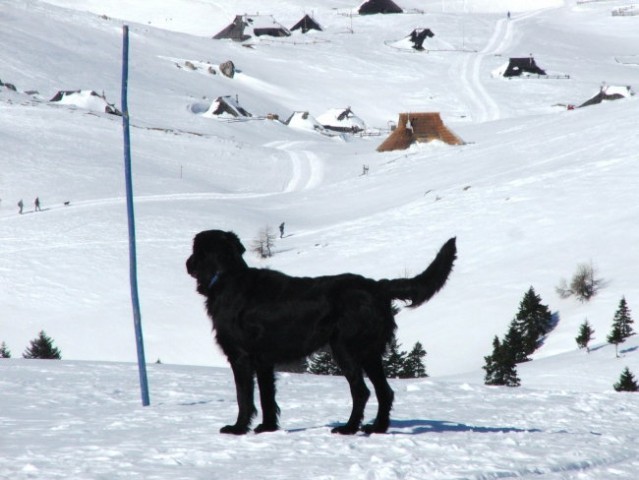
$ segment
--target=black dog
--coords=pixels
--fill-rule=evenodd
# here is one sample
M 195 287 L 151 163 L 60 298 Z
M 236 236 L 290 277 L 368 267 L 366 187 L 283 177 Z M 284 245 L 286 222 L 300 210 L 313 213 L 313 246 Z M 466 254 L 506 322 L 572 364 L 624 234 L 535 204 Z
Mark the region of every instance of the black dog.
M 317 277 L 291 277 L 273 270 L 249 268 L 242 257 L 245 250 L 235 233 L 216 230 L 202 231 L 194 237 L 192 254 L 186 262 L 187 272 L 197 280 L 197 291 L 207 298 L 206 307 L 216 333 L 216 339 L 229 361 L 234 375 L 239 411 L 236 423 L 222 428 L 221 433 L 245 434 L 256 411 L 254 404 L 254 377 L 257 376 L 263 417 L 262 423 L 254 429 L 256 433 L 277 430 L 279 409 L 275 399 L 274 364 L 301 358 L 329 343 L 334 357 L 349 383 L 353 402 L 351 415 L 346 424 L 332 429 L 335 433 L 354 434 L 359 430 L 370 393 L 364 382 L 364 372 L 373 384 L 379 405 L 376 420 L 362 429 L 367 433 L 384 433 L 390 425 L 389 416 L 394 396 L 383 371 L 382 356 L 396 328 L 392 303 L 394 299 L 409 301 L 412 308 L 427 301 L 444 286 L 456 257 L 455 237 L 448 240 L 427 269 L 412 279 L 374 280 L 353 274 Z

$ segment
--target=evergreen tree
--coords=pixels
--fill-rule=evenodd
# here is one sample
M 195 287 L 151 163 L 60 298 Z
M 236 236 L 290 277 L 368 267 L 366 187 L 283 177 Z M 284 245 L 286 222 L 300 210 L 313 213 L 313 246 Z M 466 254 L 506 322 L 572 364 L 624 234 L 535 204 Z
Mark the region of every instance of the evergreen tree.
M 506 335 L 503 340 L 501 347 L 503 351 L 504 355 L 506 355 L 515 363 L 522 363 L 530 360 L 527 356 L 527 347 L 524 339 L 517 325 L 516 320 L 513 320 Z
M 550 329 L 552 319 L 552 315 L 547 305 L 541 304 L 541 298 L 535 292 L 533 287 L 531 286 L 524 296 L 520 303 L 519 310 L 515 318 L 515 324 L 521 335 L 523 344 L 522 356 L 526 357 L 531 354 L 538 348 L 540 340 L 547 334 Z
M 618 345 L 624 342 L 624 339 L 621 327 L 618 323 L 614 323 L 611 331 L 607 337 L 607 342 L 615 345 L 615 349 L 616 357 L 619 357 L 618 350 Z
M 413 348 L 406 357 L 400 373 L 400 378 L 416 378 L 427 377 L 426 369 L 423 360 L 422 360 L 427 354 L 420 342 L 416 342 Z
M 308 372 L 319 375 L 341 375 L 341 370 L 334 360 L 331 353 L 328 349 L 325 349 L 312 354 L 308 362 Z
M 635 379 L 633 374 L 629 370 L 627 366 L 622 373 L 617 383 L 612 386 L 618 392 L 622 391 L 633 392 L 639 391 L 639 385 Z
M 595 331 L 591 327 L 587 319 L 581 324 L 578 336 L 575 339 L 580 349 L 586 348 L 587 352 L 589 353 L 589 343 L 592 339 Z
M 400 345 L 394 335 L 389 344 L 387 350 L 382 360 L 386 377 L 391 378 L 400 378 L 404 366 L 407 353 L 404 351 L 400 351 Z
M 485 384 L 490 385 L 494 385 L 497 377 L 497 371 L 498 367 L 497 362 L 497 355 L 500 349 L 501 345 L 499 339 L 496 334 L 493 341 L 493 350 L 492 354 L 484 357 L 485 361 L 485 364 L 482 368 L 486 371 L 485 378 Z
M 301 358 L 289 362 L 277 363 L 275 366 L 275 371 L 278 372 L 301 373 L 308 372 L 309 370 L 308 358 Z
M 624 340 L 629 337 L 635 333 L 632 329 L 631 324 L 634 322 L 630 314 L 631 313 L 626 301 L 625 296 L 621 298 L 617 311 L 615 313 L 613 320 L 613 325 L 618 324 L 621 334 Z
M 61 351 L 53 345 L 53 340 L 46 335 L 44 331 L 40 331 L 38 338 L 31 340 L 30 347 L 26 349 L 22 356 L 27 359 L 61 359 Z
M 3 341 L 1 345 L 0 343 L 0 358 L 11 358 L 11 353 L 7 346 L 5 342 Z
M 486 372 L 485 379 L 485 385 L 498 385 L 515 387 L 520 385 L 520 380 L 517 375 L 516 365 L 511 351 L 500 342 L 496 335 L 493 341 L 493 352 L 491 355 L 484 357 L 486 363 L 483 368 Z

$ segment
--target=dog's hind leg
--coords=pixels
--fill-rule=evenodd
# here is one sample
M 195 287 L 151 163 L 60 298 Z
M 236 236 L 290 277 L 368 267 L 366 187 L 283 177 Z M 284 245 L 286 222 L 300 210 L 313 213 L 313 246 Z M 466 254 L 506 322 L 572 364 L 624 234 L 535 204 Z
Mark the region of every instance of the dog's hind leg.
M 347 434 L 354 434 L 359 430 L 364 414 L 366 404 L 370 395 L 370 392 L 364 381 L 362 369 L 358 362 L 355 362 L 348 353 L 337 345 L 332 343 L 331 346 L 335 359 L 342 370 L 344 375 L 349 383 L 353 403 L 351 414 L 346 424 L 332 429 L 332 433 Z
M 278 422 L 278 416 L 280 411 L 275 399 L 276 390 L 275 383 L 274 368 L 272 364 L 265 366 L 261 366 L 257 368 L 257 378 L 263 417 L 261 424 L 254 429 L 255 433 L 275 431 L 279 429 Z
M 254 372 L 247 358 L 232 361 L 231 364 L 235 382 L 238 407 L 238 416 L 235 425 L 227 425 L 220 430 L 221 433 L 241 435 L 248 432 L 252 418 L 256 413 L 253 396 L 254 396 Z
M 394 397 L 394 393 L 387 381 L 382 363 L 381 356 L 376 356 L 368 359 L 364 364 L 364 369 L 369 379 L 373 383 L 378 402 L 378 411 L 376 419 L 371 424 L 363 426 L 363 430 L 367 433 L 385 433 L 389 427 L 390 421 L 390 413 Z

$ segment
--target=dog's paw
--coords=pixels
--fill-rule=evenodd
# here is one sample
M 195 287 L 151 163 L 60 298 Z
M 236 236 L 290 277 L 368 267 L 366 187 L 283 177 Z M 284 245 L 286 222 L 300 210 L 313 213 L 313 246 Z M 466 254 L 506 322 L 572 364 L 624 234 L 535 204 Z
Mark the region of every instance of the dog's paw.
M 254 431 L 257 434 L 267 432 L 273 432 L 279 430 L 279 426 L 276 424 L 268 424 L 262 423 L 255 428 Z
M 339 426 L 332 429 L 330 433 L 335 433 L 345 435 L 353 435 L 357 433 L 358 431 L 358 427 L 355 427 L 347 425 L 342 425 L 344 426 Z
M 363 432 L 368 435 L 375 433 L 386 433 L 388 428 L 388 425 L 381 425 L 376 422 L 369 424 L 363 426 L 362 429 Z
M 245 434 L 249 431 L 249 427 L 248 426 L 244 427 L 245 426 L 232 425 L 228 425 L 226 426 L 225 426 L 220 429 L 220 433 L 225 434 L 241 435 Z

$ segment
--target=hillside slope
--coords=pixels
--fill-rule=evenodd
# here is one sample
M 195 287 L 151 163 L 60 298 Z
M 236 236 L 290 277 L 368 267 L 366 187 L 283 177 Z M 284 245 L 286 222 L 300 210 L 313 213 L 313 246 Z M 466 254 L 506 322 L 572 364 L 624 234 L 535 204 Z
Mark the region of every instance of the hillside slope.
M 503 335 L 524 293 L 531 285 L 561 320 L 535 358 L 574 354 L 577 328 L 586 317 L 596 330 L 596 341 L 603 343 L 621 296 L 638 311 L 636 202 L 638 97 L 568 112 L 564 104 L 579 104 L 597 92 L 601 82 L 639 86 L 639 68 L 617 62 L 615 57 L 634 55 L 639 36 L 635 18 L 612 18 L 609 5 L 544 2 L 541 10 L 527 11 L 520 2 L 477 2 L 469 11 L 426 1 L 426 14 L 350 17 L 351 2 L 279 2 L 268 9 L 280 22 L 291 25 L 310 9 L 326 30 L 306 36 L 256 41 L 252 48 L 208 38 L 229 23 L 237 11 L 265 11 L 266 6 L 245 0 L 230 10 L 225 1 L 173 0 L 161 15 L 146 4 L 30 0 L 0 6 L 3 36 L 0 78 L 19 90 L 0 89 L 0 142 L 3 152 L 0 176 L 0 270 L 1 338 L 17 356 L 42 328 L 53 337 L 67 359 L 129 361 L 135 358 L 128 280 L 128 260 L 120 117 L 47 102 L 58 90 L 93 89 L 119 105 L 122 21 L 131 25 L 130 106 L 141 305 L 148 359 L 181 364 L 226 365 L 211 339 L 210 324 L 184 267 L 193 234 L 207 228 L 233 229 L 248 246 L 262 227 L 286 222 L 287 237 L 277 242 L 277 254 L 266 262 L 248 254 L 250 265 L 278 269 L 294 275 L 317 275 L 352 271 L 379 279 L 421 272 L 447 237 L 458 237 L 459 261 L 447 287 L 423 308 L 398 314 L 399 338 L 406 348 L 418 340 L 426 347 L 428 372 L 435 377 L 470 372 L 478 376 L 494 335 Z M 388 133 L 388 123 L 405 111 L 438 111 L 451 129 L 468 143 L 458 148 L 432 143 L 383 154 L 374 151 Z M 328 109 L 350 106 L 376 135 L 331 137 L 295 129 L 263 117 L 272 112 L 284 119 L 299 109 L 318 116 Z M 554 287 L 581 263 L 591 261 L 608 285 L 589 303 L 558 299 Z M 571 79 L 498 79 L 489 74 L 509 57 L 532 54 L 541 66 Z M 401 39 L 415 27 L 429 27 L 456 50 L 409 53 L 390 48 L 385 42 Z M 241 122 L 218 121 L 201 115 L 216 97 L 230 94 L 255 117 Z M 239 70 L 233 80 L 207 70 L 231 58 Z M 639 356 L 631 349 L 624 360 L 639 370 Z M 45 211 L 32 214 L 32 200 L 39 195 Z M 28 207 L 22 216 L 14 206 L 20 198 Z M 418 8 L 423 2 L 406 1 L 406 8 Z M 510 22 L 503 13 L 512 5 Z M 186 69 L 187 60 L 199 69 Z

